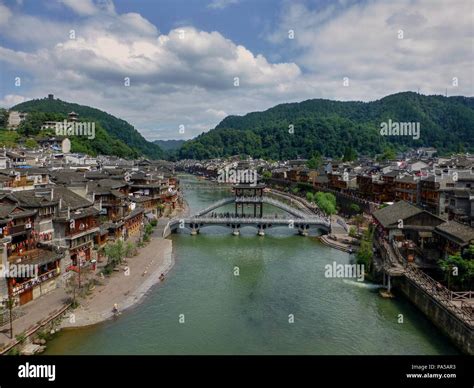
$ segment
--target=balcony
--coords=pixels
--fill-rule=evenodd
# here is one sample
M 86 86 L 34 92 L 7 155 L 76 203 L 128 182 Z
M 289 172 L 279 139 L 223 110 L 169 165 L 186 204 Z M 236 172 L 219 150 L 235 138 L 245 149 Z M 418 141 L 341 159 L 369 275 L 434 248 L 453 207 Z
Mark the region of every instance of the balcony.
M 23 234 L 31 230 L 32 226 L 31 224 L 20 224 L 22 225 L 17 225 L 8 228 L 8 233 L 7 231 L 6 235 L 13 236 Z
M 89 233 L 98 231 L 99 229 L 97 222 L 94 220 L 85 225 L 81 228 L 81 226 L 76 224 L 76 228 L 69 230 L 66 233 L 66 237 L 69 238 L 77 238 L 84 235 L 89 234 Z

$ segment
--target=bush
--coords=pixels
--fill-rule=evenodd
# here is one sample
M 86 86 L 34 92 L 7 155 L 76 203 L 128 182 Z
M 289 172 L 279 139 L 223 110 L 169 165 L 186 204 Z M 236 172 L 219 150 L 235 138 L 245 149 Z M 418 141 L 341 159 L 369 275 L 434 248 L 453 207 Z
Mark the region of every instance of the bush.
M 146 234 L 150 235 L 153 231 L 153 226 L 151 224 L 147 224 L 145 227 L 145 234 Z
M 16 346 L 12 348 L 11 348 L 8 353 L 9 356 L 18 356 L 20 355 L 20 351 L 18 347 Z
M 135 255 L 136 253 L 136 247 L 133 243 L 129 241 L 126 245 L 125 248 L 125 254 L 124 252 L 125 257 L 131 257 Z
M 21 344 L 24 343 L 27 338 L 25 333 L 21 333 L 15 336 L 15 337 L 17 341 Z
M 352 226 L 351 226 L 349 230 L 349 236 L 355 238 L 357 235 L 357 231 L 356 227 Z

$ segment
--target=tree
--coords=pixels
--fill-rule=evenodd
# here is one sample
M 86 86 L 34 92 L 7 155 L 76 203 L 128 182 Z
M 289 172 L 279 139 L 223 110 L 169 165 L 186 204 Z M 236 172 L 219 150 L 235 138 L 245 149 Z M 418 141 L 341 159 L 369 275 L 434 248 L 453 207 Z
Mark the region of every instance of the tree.
M 308 168 L 313 169 L 317 169 L 322 165 L 323 161 L 321 156 L 318 152 L 313 154 L 306 164 Z
M 7 310 L 8 308 L 9 314 L 9 324 L 10 338 L 13 338 L 13 309 L 15 305 L 15 302 L 11 295 L 9 293 L 8 297 L 3 300 L 4 305 Z
M 135 244 L 134 244 L 130 241 L 129 240 L 125 246 L 124 255 L 126 257 L 131 257 L 135 255 L 136 251 L 136 249 Z
M 364 222 L 365 220 L 362 214 L 358 214 L 353 217 L 355 223 L 357 227 L 357 231 L 359 234 L 360 228 L 360 227 Z
M 125 249 L 124 244 L 122 240 L 118 240 L 116 243 L 108 244 L 105 248 L 105 252 L 108 258 L 108 261 L 107 266 L 111 266 L 108 268 L 114 268 L 119 264 L 121 263 L 125 255 Z
M 9 114 L 7 110 L 3 108 L 0 108 L 0 128 L 6 128 L 8 122 L 8 118 Z
M 350 206 L 350 210 L 354 213 L 360 213 L 361 210 L 360 206 L 354 203 L 353 202 Z
M 157 205 L 157 209 L 159 212 L 159 217 L 161 217 L 163 213 L 163 211 L 165 207 L 166 206 L 162 203 L 161 203 Z
M 25 146 L 30 149 L 33 149 L 38 147 L 38 144 L 35 139 L 29 138 L 25 141 Z
M 457 251 L 457 253 L 439 261 L 439 265 L 444 274 L 449 288 L 453 287 L 454 289 L 463 290 L 471 290 L 474 284 L 474 261 L 468 257 L 463 257 L 461 253 Z M 471 250 L 474 250 L 474 246 L 472 244 L 467 251 L 466 256 L 470 255 Z
M 311 192 L 307 192 L 306 194 L 306 198 L 309 202 L 313 202 L 314 200 L 314 194 Z
M 270 171 L 266 170 L 262 173 L 263 178 L 266 178 L 267 179 L 272 177 L 272 173 Z
M 394 149 L 390 147 L 386 147 L 384 150 L 383 154 L 380 156 L 379 156 L 378 160 L 383 161 L 387 160 L 391 160 L 396 159 L 396 153 Z
M 331 193 L 319 192 L 317 192 L 314 198 L 316 203 L 321 210 L 326 214 L 328 215 L 332 215 L 337 213 L 336 200 L 335 196 Z
M 74 271 L 71 271 L 69 276 L 67 280 L 66 279 L 65 289 L 66 293 L 72 295 L 71 303 L 73 308 L 77 307 L 77 302 L 76 298 L 77 292 L 79 288 L 79 274 Z
M 356 258 L 357 264 L 364 264 L 365 272 L 370 273 L 371 271 L 373 256 L 373 228 L 369 228 L 365 232 L 360 244 L 359 250 L 357 252 Z
M 345 148 L 343 157 L 343 161 L 353 161 L 357 159 L 357 155 L 355 151 L 352 147 L 349 146 Z

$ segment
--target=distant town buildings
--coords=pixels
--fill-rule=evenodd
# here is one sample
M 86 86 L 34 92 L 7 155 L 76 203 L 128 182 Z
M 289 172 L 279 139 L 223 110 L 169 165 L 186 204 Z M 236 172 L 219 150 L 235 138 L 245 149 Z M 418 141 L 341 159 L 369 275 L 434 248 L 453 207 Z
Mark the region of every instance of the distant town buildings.
M 27 115 L 27 113 L 16 111 L 10 111 L 9 110 L 8 115 L 7 129 L 12 130 L 16 130 L 21 123 L 26 119 Z
M 245 162 L 248 168 L 257 169 L 261 175 L 265 172 L 267 180 L 283 187 L 305 186 L 313 189 L 333 192 L 337 195 L 346 196 L 378 205 L 402 201 L 408 202 L 446 220 L 454 220 L 474 227 L 474 156 L 466 155 L 438 158 L 436 148 L 421 148 L 400 154 L 396 160 L 388 161 L 379 161 L 368 158 L 361 158 L 355 161 L 344 161 L 325 158 L 319 168 L 309 168 L 306 160 L 293 160 L 270 163 L 263 160 L 254 160 L 250 159 Z M 184 160 L 176 163 L 176 167 L 215 180 L 219 170 L 225 168 L 231 163 L 239 169 L 243 162 L 238 157 L 215 160 L 195 161 Z

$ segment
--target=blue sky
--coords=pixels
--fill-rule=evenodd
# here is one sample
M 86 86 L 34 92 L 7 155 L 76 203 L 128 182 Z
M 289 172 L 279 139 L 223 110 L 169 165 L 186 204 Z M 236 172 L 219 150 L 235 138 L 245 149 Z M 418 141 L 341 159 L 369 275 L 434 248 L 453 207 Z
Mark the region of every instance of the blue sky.
M 367 1 L 345 0 L 325 1 L 305 0 L 148 0 L 0 0 L 0 106 L 9 107 L 24 100 L 43 97 L 50 93 L 61 99 L 97 107 L 129 121 L 148 139 L 187 139 L 212 128 L 227 115 L 266 109 L 279 103 L 316 98 L 369 101 L 400 91 L 412 90 L 428 94 L 473 95 L 474 30 L 474 2 L 467 0 L 375 0 Z M 130 79 L 130 86 L 125 85 L 125 78 Z M 185 129 L 184 134 L 179 131 L 181 124 Z

